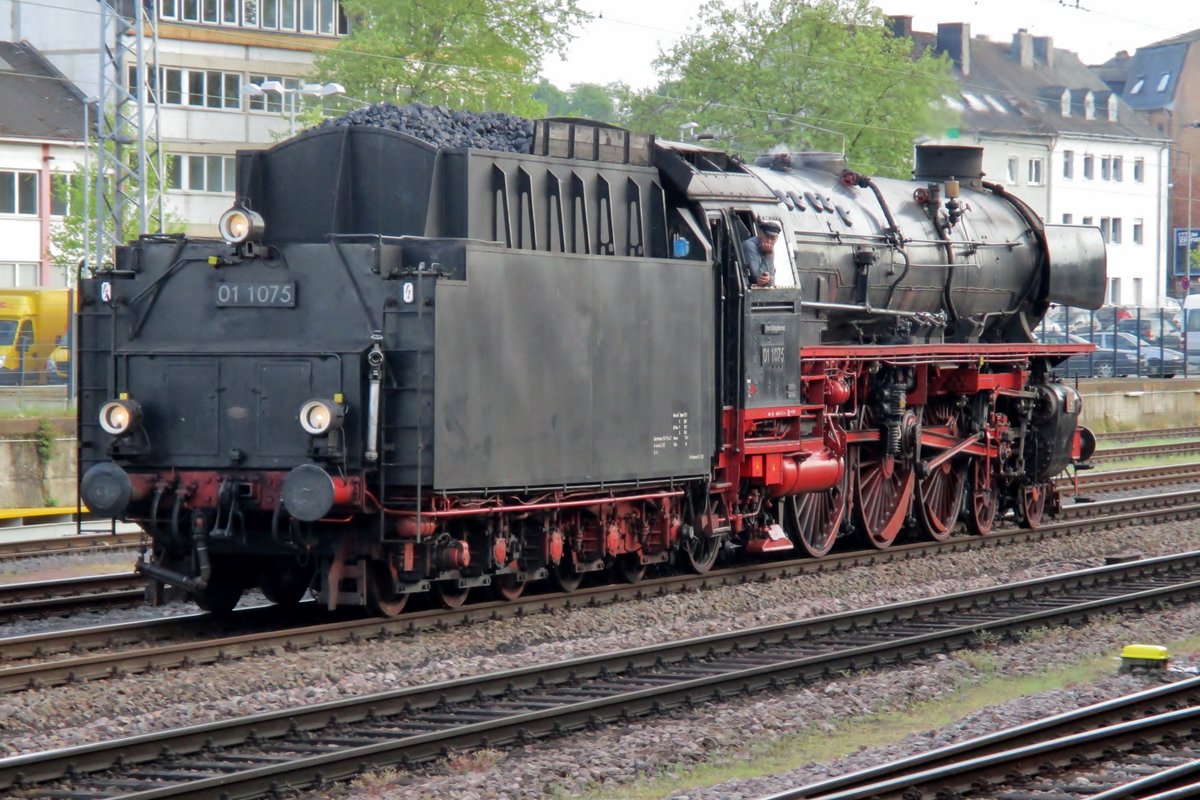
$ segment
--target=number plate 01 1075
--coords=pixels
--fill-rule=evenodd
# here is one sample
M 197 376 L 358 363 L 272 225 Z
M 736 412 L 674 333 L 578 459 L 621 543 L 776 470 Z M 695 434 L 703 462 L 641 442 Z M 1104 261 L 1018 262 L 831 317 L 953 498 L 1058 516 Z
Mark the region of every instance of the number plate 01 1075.
M 294 282 L 268 283 L 240 282 L 236 283 L 218 283 L 216 289 L 216 307 L 266 307 L 291 308 L 295 306 L 296 296 L 296 287 Z

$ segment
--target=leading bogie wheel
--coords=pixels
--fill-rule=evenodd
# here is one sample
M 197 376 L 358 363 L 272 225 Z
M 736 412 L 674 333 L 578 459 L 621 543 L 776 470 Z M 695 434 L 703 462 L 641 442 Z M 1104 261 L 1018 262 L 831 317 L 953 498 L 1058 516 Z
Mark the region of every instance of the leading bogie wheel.
M 1033 529 L 1043 524 L 1048 491 L 1048 487 L 1040 482 L 1021 487 L 1017 510 L 1017 518 L 1019 527 Z

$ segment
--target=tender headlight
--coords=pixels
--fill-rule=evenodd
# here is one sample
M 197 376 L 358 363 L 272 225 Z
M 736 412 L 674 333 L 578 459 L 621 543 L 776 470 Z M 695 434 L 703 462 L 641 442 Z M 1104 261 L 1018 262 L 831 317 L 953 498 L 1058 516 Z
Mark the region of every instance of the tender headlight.
M 341 427 L 345 411 L 341 405 L 331 400 L 321 399 L 312 399 L 303 404 L 299 413 L 299 420 L 302 427 L 308 434 L 315 436 L 324 435 Z
M 121 436 L 130 432 L 139 426 L 141 421 L 141 409 L 139 404 L 133 400 L 123 398 L 106 402 L 99 411 L 99 424 L 106 433 L 115 436 Z
M 249 241 L 257 242 L 261 240 L 264 228 L 264 221 L 258 213 L 240 206 L 234 206 L 223 214 L 218 223 L 218 228 L 221 236 L 229 244 L 239 244 Z

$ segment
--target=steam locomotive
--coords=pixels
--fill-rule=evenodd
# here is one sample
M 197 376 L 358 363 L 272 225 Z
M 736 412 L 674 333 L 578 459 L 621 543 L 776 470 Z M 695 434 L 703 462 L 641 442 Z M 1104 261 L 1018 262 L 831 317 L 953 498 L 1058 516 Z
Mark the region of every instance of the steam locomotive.
M 157 587 L 178 586 L 206 610 L 229 610 L 249 587 L 284 605 L 312 591 L 324 607 L 357 606 L 393 616 L 416 594 L 453 608 L 478 586 L 511 600 L 536 580 L 571 592 L 590 576 L 636 582 L 650 568 L 707 571 L 720 556 L 824 555 L 843 538 L 885 549 L 903 535 L 948 538 L 961 522 L 973 534 L 989 534 L 1006 511 L 1033 527 L 1060 508 L 1051 477 L 1089 456 L 1095 440 L 1079 423 L 1080 396 L 1053 376 L 1053 365 L 1087 346 L 1036 344 L 1030 333 L 1052 302 L 1096 309 L 1105 294 L 1105 249 L 1096 228 L 1049 225 L 1001 186 L 983 182 L 980 148 L 918 147 L 914 182 L 872 178 L 849 170 L 841 156 L 817 153 L 772 154 L 749 163 L 697 144 L 661 141 L 595 122 L 539 120 L 530 154 L 435 146 L 397 131 L 361 126 L 319 128 L 265 150 L 237 155 L 237 204 L 220 219 L 222 241 L 158 235 L 135 240 L 81 287 L 78 395 L 82 499 L 94 513 L 139 522 L 152 544 L 137 566 Z M 781 229 L 771 287 L 751 284 L 741 244 L 770 222 Z

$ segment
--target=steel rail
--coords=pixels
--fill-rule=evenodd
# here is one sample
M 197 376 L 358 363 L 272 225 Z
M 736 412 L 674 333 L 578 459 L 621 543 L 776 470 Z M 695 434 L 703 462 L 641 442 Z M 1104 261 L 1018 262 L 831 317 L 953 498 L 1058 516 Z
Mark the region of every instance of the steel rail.
M 1079 733 L 1108 727 L 1135 718 L 1146 718 L 1166 709 L 1200 705 L 1200 676 L 1178 681 L 1047 717 L 879 765 L 764 796 L 758 800 L 846 800 L 884 795 L 892 786 L 917 787 L 922 783 L 933 786 L 936 779 L 925 780 L 917 776 L 935 774 L 939 770 L 956 770 L 969 760 L 1011 752 L 1033 743 L 1049 742 Z M 941 782 L 936 788 L 945 788 Z
M 1141 457 L 1152 456 L 1156 457 L 1189 454 L 1200 452 L 1200 441 L 1191 441 L 1171 442 L 1152 445 L 1143 445 L 1098 449 L 1089 460 L 1095 463 L 1102 463 L 1115 461 L 1128 460 Z
M 74 797 L 106 796 L 119 785 L 129 800 L 159 798 L 254 797 L 285 786 L 295 788 L 352 776 L 365 767 L 430 759 L 454 750 L 521 742 L 739 694 L 750 694 L 832 674 L 900 663 L 971 646 L 982 636 L 1015 636 L 1031 629 L 1082 622 L 1093 617 L 1200 598 L 1200 551 L 863 610 L 638 648 L 296 708 L 70 748 L 0 759 L 0 789 L 67 779 Z M 98 774 L 117 767 L 118 774 Z
M 107 605 L 136 603 L 144 599 L 146 579 L 132 573 L 111 573 L 33 582 L 0 584 L 0 620 Z
M 141 532 L 101 533 L 84 533 L 50 538 L 19 541 L 4 541 L 4 530 L 0 530 L 0 558 L 6 559 L 55 556 L 91 553 L 114 552 L 132 549 L 140 543 L 145 535 Z M 20 528 L 24 533 L 41 525 L 33 525 Z
M 172 637 L 195 636 L 203 616 L 193 615 L 156 621 L 107 625 L 0 639 L 0 693 L 150 671 L 226 661 L 270 651 L 306 649 L 345 642 L 387 638 L 433 629 L 584 606 L 593 607 L 628 600 L 722 586 L 735 585 L 1005 545 L 1020 545 L 1095 529 L 1096 525 L 1112 528 L 1200 516 L 1199 490 L 1068 506 L 1078 518 L 1031 530 L 1010 529 L 982 537 L 960 537 L 941 542 L 921 542 L 894 546 L 888 550 L 837 553 L 818 560 L 803 559 L 718 569 L 702 575 L 677 575 L 640 582 L 592 587 L 572 593 L 548 593 L 510 602 L 496 601 L 470 604 L 459 609 L 412 612 L 393 619 L 363 618 L 294 626 L 295 618 L 282 617 L 270 607 L 247 609 L 237 616 L 243 629 L 231 636 L 226 629 L 218 638 L 187 642 L 171 642 Z M 136 645 L 138 649 L 99 654 L 87 651 Z M 52 660 L 57 653 L 85 654 Z M 18 663 L 30 659 L 43 659 L 32 663 Z

